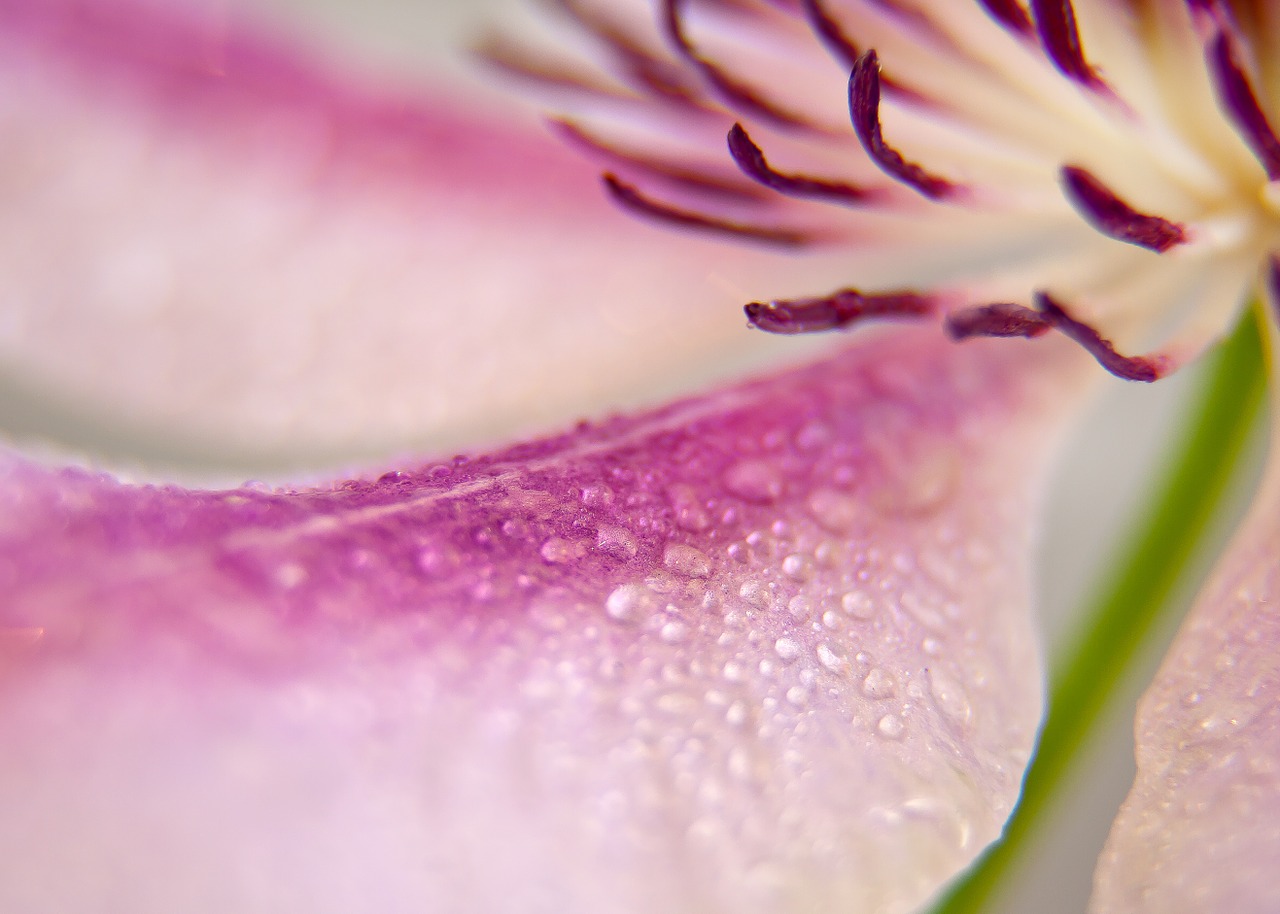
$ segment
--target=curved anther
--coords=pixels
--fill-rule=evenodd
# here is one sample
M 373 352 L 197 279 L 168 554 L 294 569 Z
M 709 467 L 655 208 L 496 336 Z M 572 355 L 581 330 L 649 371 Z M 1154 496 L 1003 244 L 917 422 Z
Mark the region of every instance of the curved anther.
M 1010 337 L 1033 338 L 1041 336 L 1054 326 L 1044 314 L 1017 304 L 1001 302 L 959 309 L 946 315 L 944 326 L 949 336 L 957 341 L 974 337 Z
M 1123 379 L 1150 383 L 1167 375 L 1174 368 L 1169 359 L 1161 355 L 1127 357 L 1119 354 L 1110 341 L 1102 337 L 1096 329 L 1071 317 L 1060 303 L 1044 292 L 1039 292 L 1035 295 L 1037 308 L 1055 329 L 1076 342 L 1098 361 L 1100 365 L 1112 374 Z
M 701 55 L 685 32 L 682 18 L 681 5 L 685 0 L 663 0 L 661 19 L 664 33 L 673 50 L 698 71 L 729 106 L 741 112 L 753 114 L 782 127 L 822 133 L 822 129 L 807 119 L 763 97 L 757 90 L 734 78 L 713 62 Z
M 1086 220 L 1103 235 L 1161 253 L 1188 240 L 1187 232 L 1182 225 L 1158 216 L 1138 212 L 1113 192 L 1090 172 L 1077 166 L 1064 166 L 1060 173 L 1067 198 Z
M 681 209 L 643 195 L 634 187 L 619 180 L 614 174 L 604 174 L 602 180 L 611 197 L 621 205 L 634 212 L 669 224 L 759 241 L 790 248 L 800 247 L 819 241 L 818 235 L 794 229 L 759 226 L 731 221 L 690 210 Z
M 1270 180 L 1280 180 L 1280 141 L 1262 109 L 1257 96 L 1244 69 L 1236 58 L 1233 42 L 1225 31 L 1218 30 L 1210 42 L 1207 51 L 1208 64 L 1220 103 L 1245 142 L 1260 162 Z
M 1035 27 L 1029 14 L 1017 0 L 979 0 L 980 5 L 984 8 L 988 15 L 998 23 L 1007 31 L 1023 37 L 1032 37 L 1035 33 Z
M 825 297 L 750 303 L 743 308 L 751 326 L 771 333 L 789 335 L 819 332 L 842 328 L 869 318 L 894 319 L 920 319 L 932 316 L 937 308 L 937 297 L 907 291 L 873 294 L 864 294 L 855 289 L 844 289 Z
M 551 130 L 567 143 L 603 159 L 611 166 L 632 169 L 667 183 L 688 189 L 701 195 L 755 203 L 771 202 L 771 194 L 731 172 L 715 172 L 611 144 L 569 120 L 553 118 L 548 121 Z
M 852 124 L 863 147 L 869 156 L 885 173 L 916 190 L 927 198 L 937 200 L 951 196 L 959 190 L 959 185 L 930 173 L 917 164 L 906 161 L 902 155 L 884 140 L 879 116 L 880 92 L 879 58 L 872 48 L 860 55 L 853 68 L 849 82 L 848 98 Z
M 727 141 L 730 152 L 735 162 L 743 173 L 766 187 L 788 196 L 819 199 L 847 204 L 863 204 L 875 193 L 866 188 L 848 183 L 778 172 L 769 165 L 760 147 L 753 142 L 741 124 L 735 124 L 728 134 Z
M 1085 58 L 1071 0 L 1033 0 L 1031 5 L 1037 34 L 1042 46 L 1056 68 L 1067 77 L 1092 90 L 1104 90 L 1108 87 Z

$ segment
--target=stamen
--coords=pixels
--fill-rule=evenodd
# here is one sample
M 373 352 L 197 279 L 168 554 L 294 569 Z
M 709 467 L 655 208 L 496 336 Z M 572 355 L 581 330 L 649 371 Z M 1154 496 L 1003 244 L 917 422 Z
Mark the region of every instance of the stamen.
M 1066 76 L 1093 90 L 1105 90 L 1107 86 L 1085 59 L 1071 0 L 1031 0 L 1037 34 L 1041 43 L 1056 68 Z
M 786 195 L 803 198 L 814 198 L 848 204 L 862 204 L 875 194 L 866 188 L 846 183 L 778 172 L 769 165 L 760 147 L 753 142 L 741 124 L 735 124 L 728 134 L 728 146 L 732 156 L 742 172 L 766 187 Z
M 743 308 L 750 324 L 769 333 L 789 335 L 819 332 L 842 328 L 867 318 L 918 319 L 932 316 L 936 307 L 936 297 L 910 292 L 897 292 L 865 295 L 855 289 L 844 289 L 825 297 L 750 303 Z
M 847 67 L 852 68 L 861 54 L 861 50 L 844 31 L 840 24 L 826 10 L 818 0 L 802 0 L 802 7 L 806 18 L 812 29 L 821 39 L 834 56 Z
M 1260 162 L 1270 180 L 1280 180 L 1280 142 L 1262 109 L 1246 74 L 1236 58 L 1231 40 L 1225 31 L 1219 30 L 1211 41 L 1207 55 L 1211 73 L 1219 99 L 1242 138 Z
M 737 80 L 699 53 L 684 31 L 680 7 L 684 0 L 663 0 L 662 21 L 665 33 L 674 50 L 700 72 L 730 107 L 742 112 L 752 114 L 783 127 L 812 132 L 826 132 L 806 118 L 766 99 L 753 88 Z
M 692 211 L 680 209 L 644 196 L 636 188 L 621 181 L 613 174 L 604 174 L 603 179 L 606 189 L 617 202 L 635 212 L 671 224 L 760 241 L 786 247 L 800 247 L 819 241 L 816 234 L 793 229 L 765 227 L 735 222 Z
M 1014 303 L 994 303 L 960 309 L 947 314 L 944 325 L 949 336 L 954 340 L 958 341 L 974 337 L 1012 337 L 1033 338 L 1038 337 L 1049 331 L 1054 324 L 1039 312 Z
M 929 199 L 938 200 L 951 196 L 959 190 L 959 186 L 948 180 L 930 174 L 917 164 L 906 161 L 903 156 L 884 141 L 879 117 L 880 89 L 879 61 L 875 49 L 863 53 L 856 61 L 849 80 L 849 105 L 852 123 L 861 143 L 869 156 L 880 168 L 892 177 L 910 186 Z
M 650 155 L 618 147 L 598 138 L 570 120 L 553 119 L 549 121 L 550 128 L 569 144 L 593 153 L 617 165 L 625 165 L 674 185 L 684 187 L 701 194 L 743 201 L 766 203 L 773 199 L 768 193 L 730 173 L 720 174 L 663 160 Z
M 1109 372 L 1123 379 L 1151 383 L 1168 374 L 1172 366 L 1164 355 L 1127 357 L 1118 354 L 1111 342 L 1105 339 L 1093 328 L 1072 318 L 1059 303 L 1046 293 L 1036 293 L 1036 306 L 1053 327 L 1080 345 Z
M 1184 226 L 1161 217 L 1138 212 L 1115 194 L 1091 173 L 1077 166 L 1063 166 L 1060 173 L 1067 198 L 1090 224 L 1104 235 L 1161 253 L 1188 240 Z
M 1035 28 L 1030 16 L 1017 0 L 979 0 L 981 5 L 993 19 L 1008 31 L 1017 35 L 1029 37 L 1035 34 Z
M 588 8 L 576 0 L 551 0 L 558 9 L 602 45 L 618 60 L 627 76 L 641 89 L 673 102 L 700 108 L 704 107 L 693 84 L 679 66 L 656 56 L 623 27 L 605 17 L 599 10 Z

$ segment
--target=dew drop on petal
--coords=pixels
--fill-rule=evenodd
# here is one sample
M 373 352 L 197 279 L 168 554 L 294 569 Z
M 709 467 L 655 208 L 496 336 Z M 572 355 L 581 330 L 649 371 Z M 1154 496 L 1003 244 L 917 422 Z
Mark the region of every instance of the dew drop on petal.
M 901 718 L 895 714 L 887 714 L 880 719 L 877 725 L 877 732 L 882 736 L 888 739 L 897 739 L 901 738 L 905 730 L 905 725 Z
M 638 552 L 638 545 L 634 536 L 627 529 L 613 525 L 602 525 L 597 532 L 596 548 L 601 552 L 619 559 L 628 560 L 634 558 Z
M 654 594 L 647 587 L 634 583 L 626 583 L 615 588 L 607 597 L 605 605 L 606 614 L 615 621 L 627 623 L 636 623 L 655 606 Z
M 809 496 L 808 503 L 810 512 L 817 523 L 832 533 L 846 533 L 856 528 L 865 516 L 865 511 L 861 503 L 852 496 L 829 489 L 818 489 Z
M 783 662 L 790 663 L 797 659 L 801 652 L 800 646 L 795 640 L 788 638 L 779 638 L 775 643 L 775 651 L 778 656 Z
M 848 591 L 841 597 L 841 608 L 849 615 L 857 619 L 866 620 L 873 618 L 875 614 L 875 604 L 869 596 L 861 591 Z
M 672 543 L 667 545 L 663 557 L 663 564 L 671 572 L 689 577 L 700 578 L 707 578 L 711 573 L 711 563 L 709 557 L 699 549 L 685 544 Z
M 723 474 L 723 483 L 729 491 L 747 501 L 762 504 L 772 503 L 782 494 L 783 484 L 776 471 L 769 463 L 757 460 L 741 460 L 731 465 Z
M 972 710 L 967 696 L 962 686 L 951 678 L 935 670 L 930 670 L 930 690 L 939 710 L 954 723 L 960 726 L 968 724 L 972 715 Z
M 862 690 L 867 697 L 878 700 L 890 698 L 896 693 L 897 683 L 893 675 L 877 667 L 870 670 L 863 681 Z

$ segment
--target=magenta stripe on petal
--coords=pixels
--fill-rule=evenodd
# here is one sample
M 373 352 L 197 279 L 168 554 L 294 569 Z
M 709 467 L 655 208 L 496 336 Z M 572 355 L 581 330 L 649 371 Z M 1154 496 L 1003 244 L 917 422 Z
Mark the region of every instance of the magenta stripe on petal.
M 210 491 L 128 486 L 84 471 L 42 469 L 8 456 L 0 465 L 0 783 L 1 911 L 100 911 L 103 898 L 129 914 L 393 911 L 684 911 L 913 910 L 997 834 L 1015 799 L 1040 715 L 1041 677 L 1029 603 L 1034 506 L 1046 450 L 1069 411 L 1079 364 L 1067 347 L 1030 353 L 1015 343 L 953 347 L 932 330 L 886 335 L 815 366 L 503 451 L 315 489 Z
M 884 140 L 879 116 L 880 96 L 880 78 L 878 57 L 874 49 L 865 52 L 858 59 L 852 71 L 849 82 L 848 98 L 852 124 L 866 152 L 876 165 L 892 177 L 908 185 L 930 199 L 939 200 L 952 195 L 959 189 L 958 185 L 928 172 L 918 164 L 909 162 Z
M 1184 226 L 1158 216 L 1141 213 L 1134 209 L 1086 169 L 1075 166 L 1062 166 L 1060 174 L 1068 199 L 1088 222 L 1105 235 L 1161 253 L 1188 240 Z

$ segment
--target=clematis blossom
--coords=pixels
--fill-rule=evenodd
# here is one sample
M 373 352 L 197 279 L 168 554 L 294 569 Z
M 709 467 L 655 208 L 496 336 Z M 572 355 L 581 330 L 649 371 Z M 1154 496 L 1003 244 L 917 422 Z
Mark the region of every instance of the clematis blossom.
M 5 911 L 915 910 L 998 835 L 1015 802 L 1043 706 L 1030 568 L 1048 465 L 1060 436 L 1104 373 L 1151 382 L 1191 360 L 1236 321 L 1259 278 L 1275 277 L 1272 181 L 1280 156 L 1267 113 L 1267 7 L 1208 3 L 764 3 L 554 4 L 593 63 L 575 67 L 508 36 L 488 48 L 492 61 L 557 94 L 559 139 L 607 163 L 613 203 L 694 233 L 661 233 L 615 210 L 576 156 L 500 101 L 406 95 L 189 5 L 131 0 L 0 2 L 4 314 L 1 351 L 33 399 L 109 427 L 123 451 L 158 438 L 160 455 L 313 462 L 299 484 L 215 489 L 130 481 L 8 450 L 0 467 L 0 836 Z M 1275 479 L 1162 672 L 1141 722 L 1143 771 L 1099 871 L 1100 909 L 1162 909 L 1157 883 L 1182 900 L 1264 906 L 1271 682 L 1266 609 L 1274 601 Z M 1259 876 L 1221 893 L 1195 843 L 1244 822 Z M 791 335 L 879 319 L 888 324 L 826 350 L 743 329 L 739 307 L 757 327 Z M 342 459 L 376 467 L 315 482 L 315 464 Z M 793 363 L 761 374 L 766 349 Z

